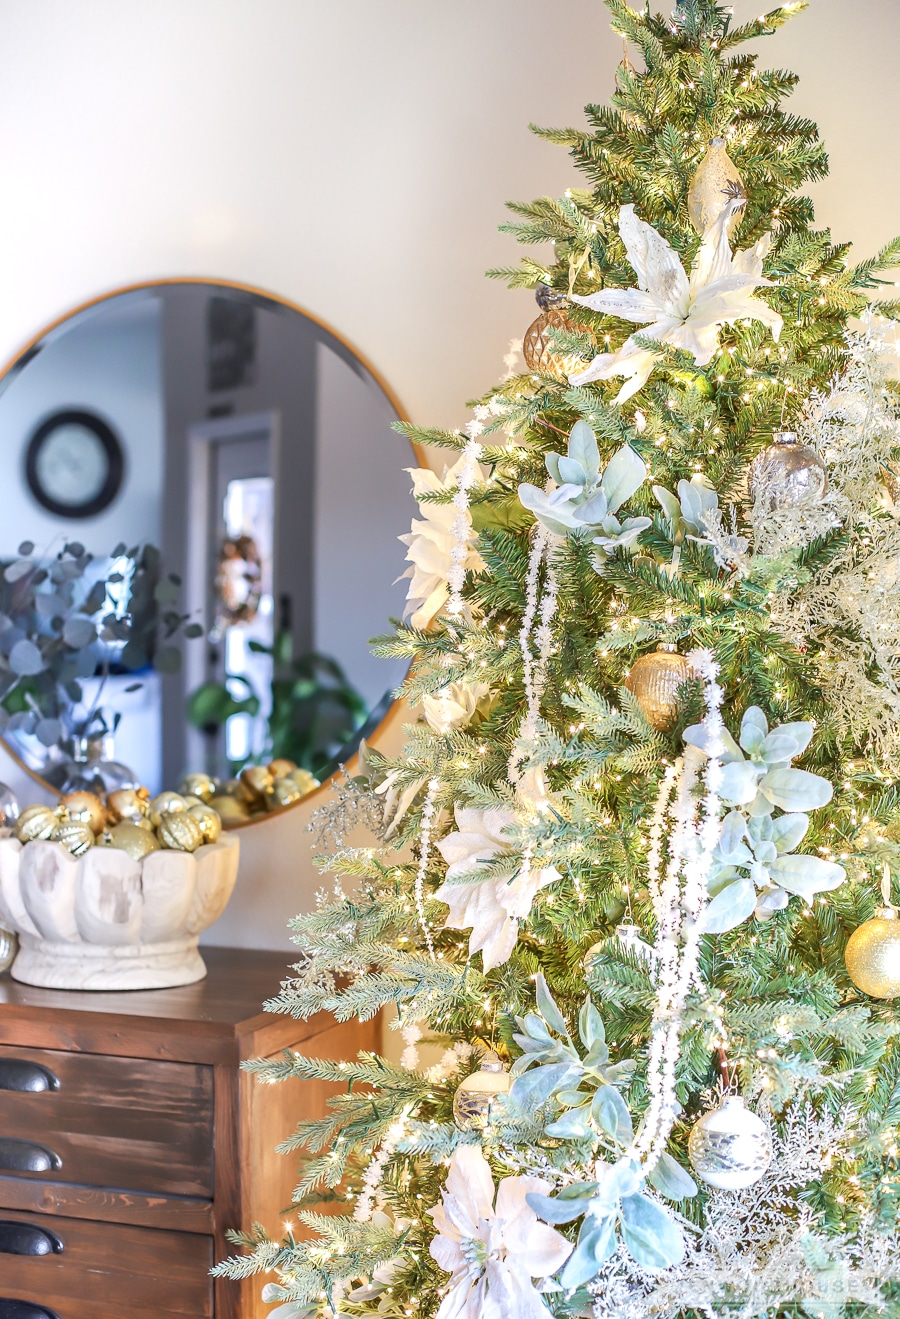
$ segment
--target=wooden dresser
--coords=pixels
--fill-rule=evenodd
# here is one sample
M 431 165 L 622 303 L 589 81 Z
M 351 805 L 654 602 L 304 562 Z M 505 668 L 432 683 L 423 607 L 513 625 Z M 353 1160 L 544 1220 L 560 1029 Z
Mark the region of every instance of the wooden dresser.
M 179 1315 L 195 1319 L 259 1319 L 271 1309 L 260 1301 L 261 1277 L 237 1283 L 207 1276 L 211 1265 L 232 1252 L 224 1233 L 260 1222 L 278 1239 L 297 1178 L 296 1157 L 275 1154 L 273 1146 L 290 1134 L 299 1118 L 322 1112 L 331 1086 L 298 1081 L 266 1086 L 238 1069 L 242 1060 L 291 1048 L 322 1057 L 352 1058 L 360 1048 L 376 1048 L 377 1023 L 336 1025 L 329 1016 L 303 1023 L 262 1012 L 261 1002 L 275 994 L 287 970 L 287 955 L 204 947 L 209 976 L 199 984 L 173 990 L 93 993 L 33 989 L 0 975 L 0 1319 L 154 1319 Z

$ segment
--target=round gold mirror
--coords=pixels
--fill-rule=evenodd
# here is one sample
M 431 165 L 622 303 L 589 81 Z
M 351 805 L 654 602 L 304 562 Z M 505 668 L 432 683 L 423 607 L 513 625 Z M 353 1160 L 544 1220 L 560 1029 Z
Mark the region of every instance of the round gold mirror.
M 194 773 L 227 785 L 246 767 L 275 765 L 304 792 L 332 773 L 381 722 L 406 671 L 404 661 L 374 659 L 367 643 L 403 610 L 403 553 L 397 539 L 415 510 L 405 469 L 417 462 L 411 444 L 391 429 L 403 409 L 373 368 L 331 328 L 287 300 L 242 285 L 181 278 L 130 287 L 82 306 L 50 326 L 13 360 L 0 377 L 0 450 L 6 493 L 0 541 L 0 722 L 5 745 L 30 773 L 56 792 L 143 784 L 154 794 Z M 283 787 L 278 800 L 245 792 L 229 824 L 294 801 L 299 794 Z

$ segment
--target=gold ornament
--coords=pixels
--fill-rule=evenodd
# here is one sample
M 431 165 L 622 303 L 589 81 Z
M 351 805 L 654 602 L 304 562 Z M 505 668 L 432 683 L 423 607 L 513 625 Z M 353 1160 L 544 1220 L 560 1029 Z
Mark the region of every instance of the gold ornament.
M 527 329 L 523 342 L 523 355 L 529 371 L 554 375 L 565 378 L 582 367 L 581 359 L 576 354 L 562 354 L 552 346 L 549 335 L 549 329 L 571 330 L 575 328 L 569 318 L 565 297 L 542 284 L 536 290 L 536 299 L 541 310 L 539 315 Z
M 206 803 L 202 803 L 188 808 L 188 815 L 197 822 L 200 827 L 204 843 L 208 844 L 215 843 L 219 837 L 222 829 L 222 822 L 217 812 Z
M 157 830 L 157 836 L 163 848 L 188 852 L 193 852 L 204 843 L 204 838 L 200 823 L 186 810 L 180 809 L 162 814 Z
M 23 843 L 40 839 L 48 840 L 60 822 L 60 818 L 54 810 L 44 805 L 35 805 L 25 809 L 17 821 L 15 829 L 15 836 Z
M 148 822 L 150 793 L 146 787 L 117 789 L 107 795 L 107 806 L 114 821 L 127 820 L 139 824 L 143 821 Z
M 822 498 L 828 487 L 826 471 L 822 459 L 814 449 L 799 442 L 798 434 L 792 430 L 774 433 L 773 443 L 754 458 L 748 472 L 748 493 L 755 506 L 762 502 L 766 511 L 775 511 L 813 503 Z
M 63 820 L 58 823 L 56 828 L 50 836 L 50 840 L 61 844 L 75 857 L 81 856 L 95 844 L 95 835 L 89 824 L 81 820 Z
M 280 809 L 292 805 L 304 795 L 301 789 L 291 777 L 275 778 L 271 791 L 271 805 L 273 809 Z
M 102 833 L 97 841 L 99 846 L 114 848 L 123 851 L 135 861 L 141 861 L 150 853 L 161 849 L 161 845 L 154 832 L 128 820 L 120 820 Z
M 266 766 L 249 766 L 240 772 L 240 782 L 251 795 L 251 801 L 255 804 L 267 806 L 274 780 L 273 776 Z
M 301 768 L 297 768 L 292 771 L 288 777 L 297 785 L 302 795 L 306 795 L 320 785 L 320 780 L 313 775 L 310 771 Z
M 849 938 L 845 951 L 845 963 L 848 974 L 856 987 L 869 996 L 881 999 L 891 999 L 900 995 L 900 923 L 896 909 L 892 905 L 885 905 L 875 916 L 858 927 Z M 886 904 L 890 903 L 890 871 L 886 866 L 882 892 Z
M 179 792 L 183 797 L 192 796 L 197 798 L 203 803 L 208 803 L 216 793 L 216 782 L 206 773 L 192 773 L 185 776 L 180 785 Z
M 711 140 L 705 154 L 692 179 L 688 194 L 688 209 L 691 222 L 699 234 L 704 234 L 738 192 L 746 197 L 742 177 L 728 155 L 725 138 L 717 137 Z M 729 236 L 734 232 L 741 218 L 741 212 L 737 211 L 730 219 L 727 226 Z
M 625 686 L 636 698 L 649 724 L 658 731 L 666 731 L 674 725 L 678 716 L 677 693 L 682 683 L 693 676 L 693 670 L 686 658 L 678 654 L 674 646 L 664 643 L 654 652 L 639 657 L 634 663 L 625 681 Z
M 298 768 L 294 761 L 284 758 L 279 758 L 272 761 L 268 766 L 268 770 L 274 779 L 284 778 L 287 777 Z
M 714 1187 L 727 1190 L 739 1190 L 751 1186 L 764 1175 L 772 1159 L 772 1142 L 768 1128 L 758 1116 L 746 1107 L 740 1097 L 727 1095 L 720 1105 L 697 1121 L 690 1132 L 688 1144 L 689 1158 L 693 1169 L 702 1180 Z
M 61 805 L 65 807 L 68 813 L 68 818 L 89 824 L 94 834 L 99 834 L 105 828 L 107 821 L 107 811 L 101 799 L 93 793 L 86 791 L 77 791 L 64 795 L 61 799 Z
M 503 1105 L 512 1085 L 512 1079 L 496 1053 L 488 1052 L 484 1056 L 479 1069 L 467 1077 L 456 1090 L 453 1101 L 453 1120 L 461 1130 L 484 1130 L 496 1114 L 497 1107 Z
M 163 815 L 187 811 L 187 806 L 181 794 L 168 790 L 160 793 L 149 802 L 149 818 L 154 827 L 158 829 Z
M 223 824 L 227 826 L 243 823 L 250 818 L 247 805 L 242 801 L 234 797 L 225 795 L 217 795 L 209 802 L 209 807 L 216 812 Z
M 18 950 L 18 940 L 15 933 L 0 928 L 0 973 L 8 970 L 15 960 Z

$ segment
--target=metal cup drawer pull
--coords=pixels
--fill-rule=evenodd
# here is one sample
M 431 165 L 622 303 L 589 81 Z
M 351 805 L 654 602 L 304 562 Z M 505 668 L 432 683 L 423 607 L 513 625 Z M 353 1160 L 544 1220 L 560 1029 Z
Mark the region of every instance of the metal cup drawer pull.
M 41 1144 L 13 1138 L 0 1138 L 0 1170 L 10 1172 L 32 1172 L 37 1173 L 60 1169 L 63 1165 L 59 1155 Z M 1 1311 L 0 1319 L 4 1319 Z
M 60 1319 L 56 1312 L 45 1307 L 28 1302 L 0 1297 L 0 1319 Z
M 29 1223 L 25 1223 L 12 1220 L 0 1220 L 0 1254 L 27 1256 L 43 1256 L 62 1253 L 64 1249 L 63 1241 L 54 1233 Z
M 0 1059 L 0 1090 L 35 1093 L 56 1090 L 60 1088 L 59 1080 L 52 1071 L 43 1065 L 20 1059 Z

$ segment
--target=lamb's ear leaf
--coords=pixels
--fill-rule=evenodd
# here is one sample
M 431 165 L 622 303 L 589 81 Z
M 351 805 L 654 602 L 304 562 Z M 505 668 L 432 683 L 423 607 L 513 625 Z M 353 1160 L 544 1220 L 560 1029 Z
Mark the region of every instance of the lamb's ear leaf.
M 574 425 L 570 434 L 568 448 L 568 457 L 578 462 L 586 474 L 588 484 L 593 483 L 599 477 L 599 452 L 595 434 L 590 426 L 584 420 L 579 420 Z
M 697 1194 L 698 1188 L 693 1179 L 681 1165 L 667 1152 L 663 1152 L 658 1162 L 646 1180 L 663 1196 L 674 1201 L 690 1198 Z
M 646 468 L 642 460 L 628 445 L 624 445 L 611 459 L 604 472 L 600 485 L 607 498 L 609 511 L 613 513 L 639 489 L 646 477 Z
M 663 1207 L 641 1193 L 624 1198 L 621 1205 L 623 1241 L 632 1256 L 639 1265 L 653 1269 L 670 1268 L 682 1261 L 685 1251 L 684 1239 L 680 1228 Z
M 615 1216 L 611 1214 L 600 1219 L 592 1218 L 585 1222 L 575 1249 L 559 1276 L 562 1285 L 567 1291 L 576 1288 L 591 1280 L 616 1251 Z
M 605 1032 L 602 1018 L 589 996 L 583 1005 L 579 1015 L 579 1032 L 582 1043 L 586 1049 L 590 1050 L 596 1040 L 605 1041 Z
M 537 1007 L 549 1027 L 564 1036 L 568 1037 L 568 1030 L 566 1022 L 554 1000 L 550 992 L 543 974 L 538 973 L 535 980 Z
M 607 1084 L 599 1087 L 595 1093 L 591 1109 L 592 1116 L 603 1131 L 613 1140 L 620 1145 L 625 1145 L 633 1139 L 633 1128 L 632 1121 L 628 1108 L 615 1086 Z
M 714 934 L 726 932 L 737 927 L 751 916 L 756 905 L 756 887 L 750 878 L 741 878 L 724 886 L 711 901 L 702 916 L 704 933 Z
M 656 498 L 673 529 L 677 526 L 681 518 L 681 507 L 678 499 L 662 486 L 654 485 L 652 489 Z

